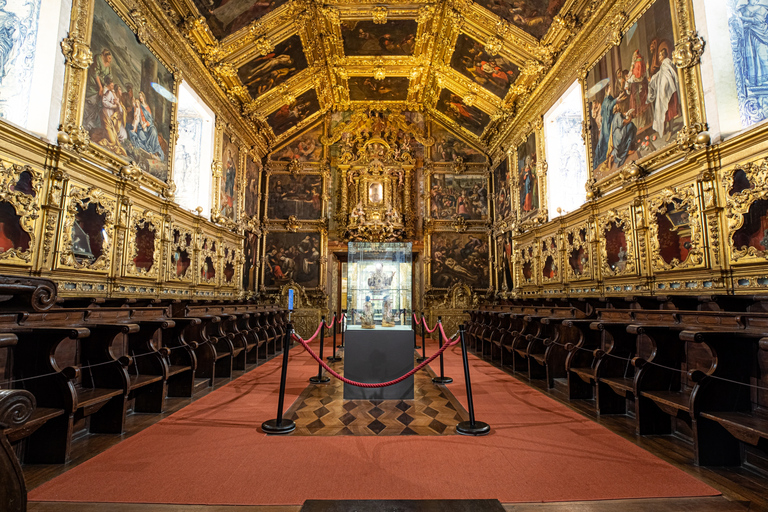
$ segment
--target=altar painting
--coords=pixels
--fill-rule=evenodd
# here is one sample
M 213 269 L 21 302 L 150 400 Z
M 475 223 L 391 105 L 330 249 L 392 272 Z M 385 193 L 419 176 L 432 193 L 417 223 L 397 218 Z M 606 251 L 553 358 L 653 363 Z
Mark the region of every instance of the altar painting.
M 464 104 L 461 97 L 447 89 L 442 89 L 436 106 L 436 109 L 457 123 L 461 127 L 466 129 L 477 136 L 481 135 L 483 131 L 490 121 L 490 116 L 478 108 Z
M 200 13 L 206 18 L 210 30 L 217 39 L 223 39 L 287 2 L 286 0 L 192 0 Z
M 432 151 L 432 160 L 436 162 L 452 162 L 460 158 L 466 163 L 482 163 L 486 161 L 484 155 L 462 140 L 452 133 L 446 130 L 437 124 L 433 124 L 432 132 L 432 136 L 435 141 Z
M 487 236 L 482 234 L 444 232 L 431 235 L 431 285 L 435 288 L 446 289 L 458 283 L 464 283 L 477 289 L 487 289 L 490 283 L 489 250 Z
M 389 77 L 379 80 L 372 77 L 350 77 L 348 80 L 350 101 L 402 101 L 406 100 L 408 93 L 409 79 L 405 77 Z
M 493 172 L 496 217 L 499 219 L 504 219 L 511 215 L 511 202 L 510 175 L 507 160 L 505 157 Z
M 564 4 L 566 0 L 478 0 L 478 4 L 533 36 L 540 39 L 545 35 Z
M 413 55 L 418 27 L 418 23 L 414 20 L 390 20 L 383 24 L 378 24 L 371 21 L 364 21 L 342 20 L 341 24 L 344 52 L 346 56 L 374 56 L 397 55 Z
M 519 208 L 524 216 L 535 212 L 539 207 L 539 184 L 537 166 L 536 134 L 533 131 L 522 144 L 517 147 L 518 170 Z
M 273 152 L 270 156 L 270 160 L 288 162 L 292 160 L 297 160 L 301 162 L 319 162 L 322 158 L 323 150 L 323 146 L 320 140 L 323 134 L 323 125 L 322 123 L 309 130 L 304 132 L 293 139 L 281 148 Z
M 220 215 L 231 220 L 236 220 L 237 210 L 238 187 L 237 183 L 238 169 L 240 161 L 239 147 L 233 142 L 231 136 L 225 133 L 223 136 L 222 153 L 222 162 L 223 166 L 220 190 Z
M 768 118 L 768 24 L 768 2 L 762 1 L 726 0 L 726 5 L 730 35 L 731 50 L 733 55 L 734 71 L 741 124 L 744 129 Z
M 243 284 L 243 289 L 251 291 L 256 289 L 256 278 L 258 254 L 258 235 L 249 231 L 245 231 L 244 248 L 244 261 Z
M 487 178 L 482 175 L 436 173 L 431 176 L 430 203 L 430 214 L 433 219 L 448 220 L 458 217 L 462 217 L 466 220 L 486 220 L 488 216 L 488 199 Z
M 251 60 L 238 69 L 238 75 L 242 83 L 248 90 L 252 97 L 256 98 L 290 79 L 308 66 L 299 35 L 295 35 L 276 45 L 274 51 Z
M 41 0 L 7 0 L 0 8 L 0 23 L 4 27 L 0 34 L 0 118 L 8 120 L 21 126 L 27 126 L 28 112 L 31 99 L 31 88 L 34 70 L 36 47 L 41 6 Z
M 147 47 L 139 43 L 134 33 L 104 0 L 96 0 L 94 6 L 93 30 L 90 45 L 93 55 L 93 62 L 88 69 L 83 117 L 83 126 L 88 132 L 92 142 L 123 158 L 133 161 L 145 172 L 164 182 L 168 180 L 170 129 L 175 101 L 173 76 Z
M 610 176 L 623 166 L 674 143 L 676 135 L 684 126 L 681 92 L 677 69 L 672 60 L 675 44 L 672 18 L 668 0 L 658 0 L 649 9 L 625 34 L 620 44 L 611 48 L 588 73 L 586 81 L 586 96 L 590 122 L 591 164 L 594 178 L 600 180 Z
M 271 232 L 266 235 L 265 242 L 264 265 L 264 285 L 268 287 L 280 287 L 292 281 L 306 288 L 314 288 L 319 285 L 321 250 L 321 238 L 319 233 L 293 233 Z
M 269 178 L 269 188 L 267 210 L 269 219 L 287 219 L 291 216 L 295 216 L 299 220 L 315 220 L 321 218 L 323 200 L 322 199 L 322 175 L 312 175 L 294 176 L 286 174 L 272 174 Z
M 318 97 L 314 89 L 310 89 L 296 98 L 291 104 L 286 104 L 268 116 L 266 120 L 277 137 L 286 132 L 315 113 L 320 109 Z
M 477 84 L 488 90 L 500 98 L 504 98 L 519 74 L 519 68 L 505 57 L 500 54 L 493 56 L 489 55 L 484 48 L 484 45 L 465 34 L 460 34 L 450 63 L 451 67 Z

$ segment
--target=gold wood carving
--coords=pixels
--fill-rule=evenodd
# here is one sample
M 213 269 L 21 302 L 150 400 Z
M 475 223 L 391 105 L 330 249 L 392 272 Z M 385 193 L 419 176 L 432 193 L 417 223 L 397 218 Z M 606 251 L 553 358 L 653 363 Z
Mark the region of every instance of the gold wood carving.
M 40 202 L 42 191 L 42 173 L 27 165 L 25 166 L 10 163 L 0 160 L 0 200 L 10 205 L 19 219 L 19 225 L 25 234 L 29 236 L 29 246 L 25 251 L 20 247 L 3 247 L 0 253 L 0 261 L 7 263 L 16 263 L 29 264 L 37 247 L 35 224 L 40 215 Z
M 106 272 L 111 268 L 112 246 L 112 241 L 114 237 L 115 220 L 114 216 L 117 206 L 115 199 L 107 195 L 100 189 L 94 187 L 86 188 L 71 184 L 65 215 L 59 250 L 60 256 L 59 262 L 63 266 L 72 268 Z M 88 209 L 90 205 L 95 205 L 96 213 L 104 217 L 103 233 L 105 234 L 102 247 L 102 253 L 91 263 L 76 257 L 73 251 L 73 243 L 77 240 L 73 238 L 74 227 L 78 210 L 84 211 Z
M 591 222 L 585 222 L 565 229 L 563 238 L 563 242 L 565 247 L 564 258 L 564 267 L 566 271 L 566 276 L 568 281 L 576 281 L 592 279 L 592 260 L 591 241 L 592 235 L 590 227 Z
M 600 243 L 602 273 L 604 277 L 614 277 L 634 274 L 637 268 L 635 251 L 634 232 L 632 225 L 632 217 L 630 208 L 626 208 L 619 210 L 610 210 L 604 215 L 598 218 L 598 232 L 601 233 Z M 607 248 L 606 234 L 613 229 L 623 232 L 626 246 L 620 245 L 618 252 L 618 258 L 613 264 L 609 264 Z
M 162 234 L 161 228 L 162 224 L 160 219 L 150 210 L 145 210 L 142 212 L 134 212 L 131 216 L 130 224 L 128 228 L 129 238 L 131 249 L 128 254 L 126 260 L 125 274 L 128 276 L 134 276 L 147 278 L 156 277 L 160 274 L 161 262 Z M 138 233 L 143 228 L 148 229 L 154 235 L 153 250 L 153 263 L 149 269 L 140 268 L 136 266 L 135 260 L 139 254 Z
M 654 271 L 674 270 L 701 266 L 704 261 L 704 252 L 702 246 L 702 231 L 697 199 L 693 185 L 676 188 L 666 188 L 649 201 L 650 250 L 652 255 L 652 267 Z M 680 237 L 690 237 L 687 260 L 681 261 L 675 257 L 671 262 L 665 261 L 661 254 L 660 237 L 661 233 L 657 220 L 657 215 L 666 215 L 672 218 L 671 222 Z M 678 211 L 677 216 L 667 210 L 668 204 L 673 204 Z M 688 224 L 678 219 L 684 210 L 687 214 Z
M 750 208 L 755 207 L 768 201 L 768 159 L 758 162 L 752 162 L 736 166 L 730 170 L 721 172 L 726 201 L 725 216 L 728 240 L 727 245 L 732 263 L 737 264 L 756 262 L 765 262 L 768 258 L 768 240 L 764 237 L 757 248 L 754 244 L 738 244 L 733 242 L 738 230 L 744 228 Z M 766 216 L 762 216 L 760 221 L 768 223 Z

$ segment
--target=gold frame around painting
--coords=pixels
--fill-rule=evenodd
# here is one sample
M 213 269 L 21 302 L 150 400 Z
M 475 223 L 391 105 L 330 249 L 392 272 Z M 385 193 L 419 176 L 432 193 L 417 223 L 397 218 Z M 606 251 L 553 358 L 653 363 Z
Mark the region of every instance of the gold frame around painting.
M 249 148 L 232 132 L 224 127 L 217 117 L 216 127 L 214 159 L 212 166 L 213 175 L 211 220 L 230 229 L 238 228 L 240 219 L 242 219 L 244 206 L 244 189 L 241 182 L 245 171 L 245 163 L 249 153 Z M 238 147 L 235 179 L 234 180 L 236 201 L 234 212 L 234 219 L 223 215 L 222 202 L 222 189 L 225 185 L 226 174 L 225 149 L 225 137 L 229 137 L 230 143 Z
M 617 7 L 607 15 L 606 20 L 613 18 L 606 42 L 608 46 L 595 58 L 591 59 L 579 70 L 578 77 L 582 87 L 583 111 L 585 121 L 584 136 L 587 152 L 589 179 L 587 186 L 589 197 L 594 198 L 663 167 L 687 155 L 690 151 L 704 147 L 709 143 L 703 99 L 702 83 L 699 63 L 704 44 L 696 32 L 691 0 L 644 0 L 626 12 Z M 669 57 L 674 63 L 678 79 L 678 94 L 683 124 L 675 137 L 664 146 L 632 162 L 626 162 L 608 175 L 600 178 L 596 177 L 593 167 L 595 149 L 592 145 L 592 136 L 590 124 L 591 108 L 589 103 L 587 77 L 608 54 L 614 48 L 621 44 L 627 31 L 642 20 L 646 13 L 657 2 L 669 2 L 674 42 L 674 50 Z
M 547 170 L 546 157 L 544 149 L 543 118 L 538 117 L 534 126 L 527 130 L 522 137 L 515 140 L 511 150 L 510 161 L 510 171 L 514 173 L 511 180 L 513 204 L 512 209 L 523 229 L 535 222 L 543 224 L 548 221 L 547 194 Z M 538 207 L 524 214 L 521 207 L 521 180 L 519 164 L 519 148 L 533 136 L 537 160 L 535 172 L 537 183 L 537 193 Z
M 92 35 L 95 8 L 94 0 L 73 0 L 69 36 L 61 42 L 61 46 L 66 59 L 64 96 L 59 137 L 60 145 L 92 159 L 105 167 L 121 178 L 131 181 L 137 181 L 143 186 L 169 199 L 173 198 L 175 190 L 173 171 L 174 149 L 177 132 L 177 102 L 172 103 L 167 156 L 167 181 L 162 180 L 143 171 L 128 158 L 117 154 L 91 140 L 89 132 L 83 125 L 89 68 L 94 60 L 95 50 L 90 47 Z M 181 75 L 177 68 L 168 64 L 174 61 L 165 45 L 154 42 L 146 17 L 139 9 L 131 7 L 122 0 L 104 0 L 135 35 L 139 43 L 148 49 L 173 77 L 173 89 L 170 93 L 177 98 Z

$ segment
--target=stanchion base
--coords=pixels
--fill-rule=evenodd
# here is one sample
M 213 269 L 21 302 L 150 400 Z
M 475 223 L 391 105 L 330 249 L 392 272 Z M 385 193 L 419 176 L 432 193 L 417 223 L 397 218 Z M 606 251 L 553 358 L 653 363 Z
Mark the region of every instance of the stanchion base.
M 460 422 L 456 427 L 456 431 L 458 434 L 470 436 L 478 436 L 487 435 L 490 431 L 490 427 L 487 423 L 476 421 L 473 426 L 470 421 Z
M 314 376 L 310 378 L 309 377 L 309 382 L 312 383 L 318 384 L 319 383 L 326 383 L 330 381 L 330 378 L 326 376 L 318 377 L 319 376 Z
M 263 423 L 262 424 L 262 429 L 265 433 L 278 435 L 283 434 L 288 434 L 292 432 L 296 429 L 296 425 L 294 421 L 287 419 L 283 418 L 282 421 L 277 419 L 269 420 Z M 281 423 L 278 426 L 278 421 Z
M 453 379 L 449 377 L 441 377 L 437 376 L 439 377 L 434 377 L 432 380 L 433 383 L 440 384 L 448 384 L 453 382 Z
M 339 356 L 330 356 L 325 359 L 330 362 L 338 362 L 342 360 L 343 359 Z

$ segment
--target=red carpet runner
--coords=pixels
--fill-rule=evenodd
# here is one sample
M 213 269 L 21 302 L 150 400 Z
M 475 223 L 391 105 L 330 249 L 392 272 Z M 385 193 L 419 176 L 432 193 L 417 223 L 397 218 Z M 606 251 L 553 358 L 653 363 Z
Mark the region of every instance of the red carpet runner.
M 31 501 L 55 501 L 243 505 L 300 504 L 309 499 L 499 499 L 502 503 L 519 502 L 595 500 L 654 497 L 717 496 L 717 491 L 477 358 L 470 355 L 477 419 L 491 423 L 492 434 L 477 439 L 460 436 L 336 437 L 268 437 L 259 431 L 260 423 L 275 416 L 281 359 L 277 358 L 29 493 Z M 318 370 L 304 350 L 294 349 L 291 353 L 286 401 L 289 406 L 307 386 L 307 378 Z M 449 388 L 466 405 L 460 350 L 455 347 L 446 352 L 446 374 L 455 379 Z M 437 348 L 431 344 L 428 353 Z

